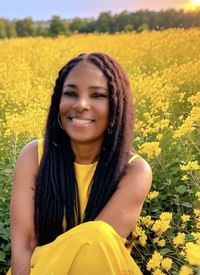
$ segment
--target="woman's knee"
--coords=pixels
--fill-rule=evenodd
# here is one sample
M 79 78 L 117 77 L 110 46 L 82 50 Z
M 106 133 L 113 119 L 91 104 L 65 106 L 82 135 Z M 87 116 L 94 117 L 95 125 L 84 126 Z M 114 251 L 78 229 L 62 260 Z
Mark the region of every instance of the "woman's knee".
M 110 240 L 110 238 L 114 238 L 114 235 L 118 235 L 117 234 L 113 227 L 107 223 L 103 221 L 91 221 L 82 224 L 79 226 L 82 226 L 83 234 L 88 236 L 89 239 L 95 240 L 99 242 L 101 238 L 101 240 Z

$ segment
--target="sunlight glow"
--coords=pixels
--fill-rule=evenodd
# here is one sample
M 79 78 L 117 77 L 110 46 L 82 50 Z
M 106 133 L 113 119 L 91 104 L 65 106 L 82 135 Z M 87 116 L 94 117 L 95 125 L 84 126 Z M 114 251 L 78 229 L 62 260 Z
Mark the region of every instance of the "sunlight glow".
M 192 5 L 197 6 L 199 5 L 200 7 L 200 0 L 192 0 Z
M 185 7 L 187 10 L 191 10 L 200 9 L 200 0 L 192 0 L 190 1 L 189 2 L 189 3 L 185 5 Z

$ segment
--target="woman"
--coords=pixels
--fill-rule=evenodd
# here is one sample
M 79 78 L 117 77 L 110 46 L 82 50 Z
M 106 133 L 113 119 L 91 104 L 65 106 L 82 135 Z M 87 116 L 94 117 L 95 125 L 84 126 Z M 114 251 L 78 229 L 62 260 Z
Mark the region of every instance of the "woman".
M 11 238 L 12 256 L 11 263 L 12 275 L 43 274 L 65 275 L 63 274 L 78 275 L 103 274 L 107 275 L 132 274 L 138 275 L 142 273 L 135 263 L 126 247 L 129 243 L 126 239 L 130 235 L 140 215 L 143 204 L 151 186 L 152 178 L 151 168 L 147 162 L 136 154 L 131 146 L 133 125 L 133 112 L 130 86 L 127 76 L 119 64 L 105 53 L 92 53 L 90 54 L 81 54 L 67 63 L 60 71 L 55 85 L 48 116 L 44 141 L 44 147 L 41 140 L 31 142 L 24 147 L 17 161 L 11 198 Z M 7 274 L 11 274 L 10 269 Z

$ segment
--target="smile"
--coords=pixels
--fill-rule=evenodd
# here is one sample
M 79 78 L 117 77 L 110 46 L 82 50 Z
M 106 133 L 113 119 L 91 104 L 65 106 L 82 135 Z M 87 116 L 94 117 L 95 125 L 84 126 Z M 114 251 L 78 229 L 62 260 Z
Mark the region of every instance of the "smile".
M 74 126 L 84 127 L 90 125 L 95 121 L 93 120 L 85 119 L 71 118 L 70 119 L 71 121 Z

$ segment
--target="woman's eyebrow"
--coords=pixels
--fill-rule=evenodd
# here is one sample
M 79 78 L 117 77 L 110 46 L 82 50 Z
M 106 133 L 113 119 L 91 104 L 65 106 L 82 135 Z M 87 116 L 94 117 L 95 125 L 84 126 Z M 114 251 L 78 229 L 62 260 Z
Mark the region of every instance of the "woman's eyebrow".
M 88 87 L 91 89 L 95 89 L 96 88 L 103 89 L 107 91 L 108 91 L 108 89 L 102 86 L 97 85 L 93 85 Z
M 78 87 L 74 84 L 66 84 L 62 87 L 64 88 L 67 87 L 76 88 Z

